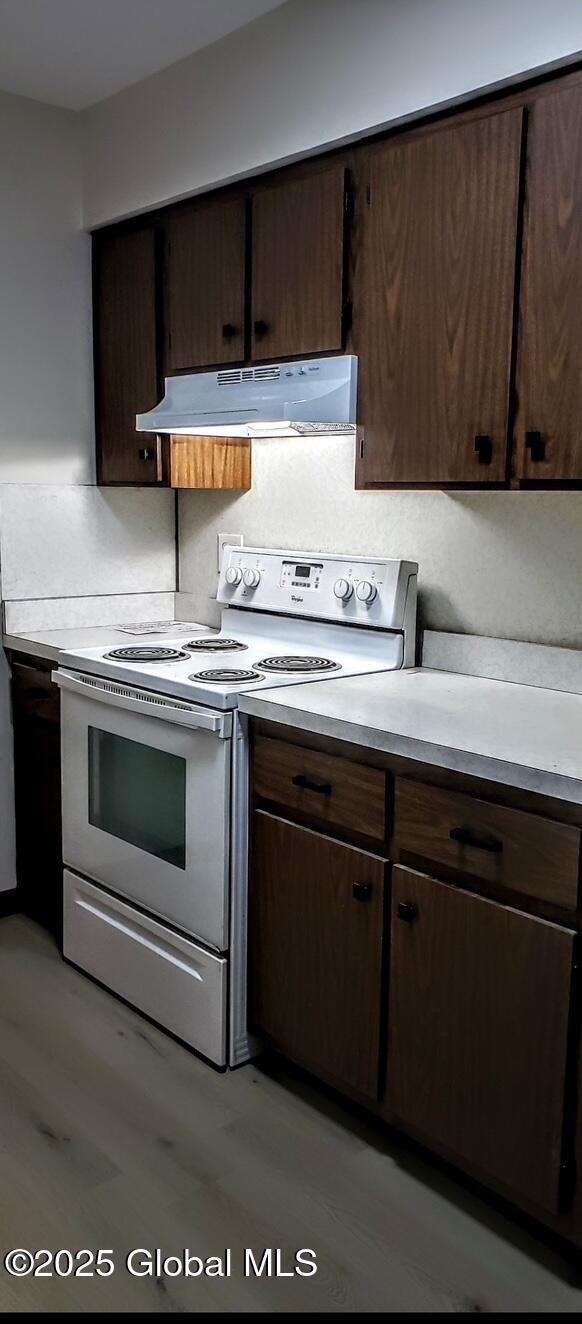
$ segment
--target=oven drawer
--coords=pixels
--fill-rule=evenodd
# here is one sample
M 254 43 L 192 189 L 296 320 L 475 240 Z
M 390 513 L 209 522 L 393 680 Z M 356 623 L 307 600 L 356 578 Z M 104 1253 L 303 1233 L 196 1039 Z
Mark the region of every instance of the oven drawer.
M 386 781 L 384 772 L 348 759 L 305 748 L 274 738 L 256 736 L 253 757 L 253 781 L 255 793 L 260 797 L 311 816 L 323 823 L 340 827 L 380 840 L 385 838 L 385 813 Z
M 208 952 L 191 941 L 65 869 L 64 876 L 64 922 L 63 949 L 65 957 L 218 1065 L 225 1065 L 226 1055 L 227 961 Z
M 457 793 L 397 777 L 395 781 L 394 842 L 398 860 L 414 859 L 444 866 L 531 897 L 572 910 L 577 909 L 580 848 L 580 828 L 506 806 L 490 803 L 462 793 Z

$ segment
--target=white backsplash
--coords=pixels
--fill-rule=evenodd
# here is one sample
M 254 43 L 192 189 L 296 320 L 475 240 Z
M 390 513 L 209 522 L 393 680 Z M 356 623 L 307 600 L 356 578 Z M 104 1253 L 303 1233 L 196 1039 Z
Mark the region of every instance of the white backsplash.
M 335 437 L 253 441 L 253 488 L 248 493 L 206 492 L 180 494 L 180 588 L 184 594 L 184 608 L 194 619 L 214 625 L 220 614 L 213 596 L 216 592 L 216 534 L 225 530 L 242 533 L 247 544 L 401 557 L 418 561 L 421 617 L 423 624 L 435 630 L 501 637 L 582 649 L 582 492 L 470 492 L 407 491 L 359 492 L 354 490 L 354 439 Z
M 0 561 L 3 601 L 15 601 L 151 593 L 173 593 L 175 586 L 174 493 L 167 491 L 140 489 L 101 489 L 89 486 L 7 485 L 0 486 Z
M 175 614 L 175 595 L 170 592 L 162 593 L 124 594 L 101 596 L 50 598 L 7 601 L 3 604 L 4 618 L 4 627 L 6 634 L 19 634 L 28 632 L 113 625 L 173 619 Z

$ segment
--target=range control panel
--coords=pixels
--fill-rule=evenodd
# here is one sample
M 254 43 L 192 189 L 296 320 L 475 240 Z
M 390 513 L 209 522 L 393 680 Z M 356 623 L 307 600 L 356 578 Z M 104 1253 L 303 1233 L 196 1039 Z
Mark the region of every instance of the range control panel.
M 391 559 L 370 559 L 313 553 L 298 553 L 232 546 L 225 552 L 218 588 L 218 600 L 223 603 L 259 610 L 392 629 L 405 629 L 405 608 L 416 604 L 416 582 L 418 567 L 416 563 Z

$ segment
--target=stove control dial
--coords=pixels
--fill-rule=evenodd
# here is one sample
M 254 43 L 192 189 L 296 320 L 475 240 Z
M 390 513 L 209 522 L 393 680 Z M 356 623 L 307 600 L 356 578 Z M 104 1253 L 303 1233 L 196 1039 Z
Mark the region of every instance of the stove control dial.
M 367 605 L 371 605 L 377 596 L 377 590 L 374 584 L 366 580 L 361 580 L 356 589 L 356 595 L 359 600 Z
M 258 569 L 248 568 L 244 570 L 243 577 L 245 586 L 252 589 L 256 588 L 260 582 L 261 574 Z
M 334 589 L 334 595 L 343 602 L 347 602 L 351 597 L 353 593 L 353 585 L 345 578 L 340 578 L 335 582 Z
M 228 585 L 234 587 L 240 583 L 242 579 L 242 573 L 239 567 L 231 566 L 226 571 L 225 578 Z

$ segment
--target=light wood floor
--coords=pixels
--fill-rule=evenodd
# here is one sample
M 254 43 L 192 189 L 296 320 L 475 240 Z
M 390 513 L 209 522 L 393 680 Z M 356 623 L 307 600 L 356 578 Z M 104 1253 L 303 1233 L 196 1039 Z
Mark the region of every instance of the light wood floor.
M 376 1126 L 291 1075 L 279 1080 L 253 1064 L 221 1076 L 61 961 L 49 937 L 23 917 L 0 920 L 0 1249 L 3 1256 L 11 1247 L 113 1249 L 118 1266 L 114 1277 L 98 1279 L 12 1279 L 0 1268 L 0 1312 L 292 1312 L 578 1312 L 582 1307 L 582 1272 Z M 233 1249 L 234 1270 L 231 1279 L 133 1279 L 123 1267 L 128 1249 L 159 1247 L 167 1254 L 187 1248 L 203 1256 Z M 242 1248 L 315 1248 L 320 1270 L 315 1278 L 244 1280 L 239 1268 Z

